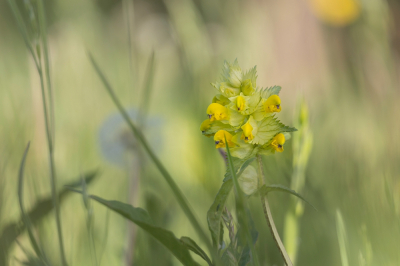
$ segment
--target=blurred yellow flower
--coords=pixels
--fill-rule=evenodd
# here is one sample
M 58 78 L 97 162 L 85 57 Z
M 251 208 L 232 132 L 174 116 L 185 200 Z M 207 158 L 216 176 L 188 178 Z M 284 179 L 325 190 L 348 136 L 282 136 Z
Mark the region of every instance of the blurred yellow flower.
M 352 23 L 359 17 L 361 9 L 358 0 L 309 0 L 310 5 L 313 12 L 318 18 L 331 25 L 340 27 L 341 26 L 345 26 Z

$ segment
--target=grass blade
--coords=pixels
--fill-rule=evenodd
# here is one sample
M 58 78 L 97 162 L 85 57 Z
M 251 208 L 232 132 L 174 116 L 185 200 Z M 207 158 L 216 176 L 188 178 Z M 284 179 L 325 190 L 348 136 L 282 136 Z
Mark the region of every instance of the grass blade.
M 180 240 L 187 248 L 193 252 L 198 255 L 202 258 L 207 262 L 209 266 L 212 266 L 212 263 L 210 259 L 204 251 L 199 247 L 195 241 L 188 237 L 181 237 Z
M 49 55 L 48 51 L 47 38 L 46 20 L 43 0 L 38 0 L 38 14 L 40 34 L 42 44 L 42 48 L 43 52 L 42 53 L 44 57 L 44 67 L 46 79 L 48 95 L 49 109 L 50 120 L 52 141 L 52 145 L 54 146 L 54 138 L 55 140 L 54 132 L 55 134 L 54 123 L 55 120 L 54 115 L 54 101 L 50 76 Z
M 28 32 L 19 9 L 17 5 L 15 0 L 7 0 L 9 4 L 17 23 L 17 25 L 20 31 L 26 45 L 31 54 L 37 68 L 38 69 L 40 69 L 38 60 L 35 55 L 34 50 L 29 40 Z
M 185 197 L 173 179 L 150 147 L 148 143 L 142 133 L 134 124 L 129 117 L 126 111 L 115 94 L 114 91 L 96 62 L 91 54 L 89 52 L 89 57 L 92 64 L 97 73 L 115 104 L 132 131 L 134 135 L 142 145 L 144 149 L 155 164 L 170 187 L 180 206 L 183 210 L 185 214 L 188 218 L 195 230 L 200 237 L 206 244 L 211 253 L 212 251 L 212 247 L 208 237 L 205 232 L 200 225 L 194 214 L 191 209 Z
M 263 184 L 259 190 L 259 192 L 265 195 L 266 195 L 270 192 L 275 191 L 288 193 L 293 195 L 301 199 L 312 207 L 316 210 L 317 210 L 314 206 L 303 197 L 299 194 L 292 190 L 282 185 L 276 184 L 278 185 L 267 185 Z
M 23 156 L 20 166 L 18 177 L 18 196 L 20 209 L 22 218 L 25 225 L 27 229 L 29 238 L 33 249 L 38 257 L 45 263 L 46 259 L 34 236 L 32 227 L 33 227 L 29 218 L 25 211 L 23 200 L 23 177 L 27 154 L 29 150 L 30 144 L 31 143 L 28 143 Z
M 251 232 L 250 231 L 248 218 L 246 214 L 244 203 L 244 197 L 243 193 L 240 188 L 234 167 L 228 144 L 225 137 L 228 162 L 228 166 L 231 173 L 232 178 L 234 186 L 235 195 L 236 201 L 236 206 L 237 216 L 241 228 L 244 228 L 246 240 L 247 244 L 249 245 L 252 259 L 251 261 L 253 265 L 259 265 L 256 252 L 253 244 Z
M 343 218 L 341 213 L 339 209 L 337 209 L 336 212 L 336 221 L 337 235 L 339 244 L 341 261 L 342 262 L 342 266 L 349 266 L 349 262 L 347 252 L 347 236 L 346 229 L 345 227 Z
M 141 100 L 140 103 L 141 103 L 139 107 L 138 125 L 144 125 L 144 122 L 147 116 L 151 93 L 152 92 L 154 75 L 155 71 L 155 54 L 154 50 L 153 50 L 148 62 L 148 65 L 144 84 L 143 91 L 142 90 L 143 95 Z

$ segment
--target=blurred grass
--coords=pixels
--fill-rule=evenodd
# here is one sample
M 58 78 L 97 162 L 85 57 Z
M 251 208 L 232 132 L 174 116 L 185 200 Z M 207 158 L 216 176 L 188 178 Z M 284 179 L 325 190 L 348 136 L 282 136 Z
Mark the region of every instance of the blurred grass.
M 91 193 L 126 202 L 126 169 L 116 167 L 105 161 L 100 153 L 97 136 L 100 125 L 116 109 L 101 88 L 101 84 L 92 70 L 85 51 L 89 49 L 97 55 L 125 106 L 140 106 L 139 89 L 143 83 L 149 56 L 153 49 L 157 54 L 157 68 L 148 115 L 162 117 L 164 122 L 159 134 L 163 142 L 158 154 L 191 203 L 204 228 L 206 228 L 206 214 L 222 181 L 225 170 L 224 163 L 208 138 L 202 137 L 198 129 L 214 92 L 209 83 L 217 79 L 224 59 L 230 60 L 237 58 L 245 69 L 257 64 L 259 72 L 258 83 L 263 86 L 282 85 L 282 112 L 278 115 L 290 125 L 298 97 L 303 96 L 309 104 L 310 127 L 314 135 L 314 144 L 306 172 L 306 180 L 302 195 L 315 205 L 318 213 L 306 206 L 299 231 L 298 265 L 341 265 L 335 220 L 336 209 L 340 209 L 345 223 L 349 246 L 348 255 L 349 265 L 359 265 L 361 252 L 370 265 L 398 265 L 400 261 L 397 242 L 400 237 L 400 160 L 399 89 L 399 64 L 398 35 L 400 8 L 397 1 L 361 1 L 362 13 L 353 24 L 340 28 L 330 26 L 317 19 L 305 1 L 266 2 L 248 1 L 200 1 L 176 0 L 147 2 L 136 0 L 132 2 L 132 56 L 137 76 L 132 79 L 122 1 L 74 1 L 45 2 L 48 15 L 48 40 L 55 108 L 55 162 L 61 187 L 83 170 L 101 166 L 102 171 L 98 181 L 91 188 Z M 3 188 L 0 192 L 0 231 L 7 223 L 20 219 L 16 178 L 24 144 L 31 139 L 31 149 L 26 170 L 26 201 L 27 212 L 42 197 L 50 194 L 39 81 L 5 0 L 0 0 L 0 182 Z M 184 215 L 176 205 L 161 177 L 151 164 L 145 164 L 139 206 L 147 210 L 156 223 L 174 232 L 177 236 L 188 235 L 199 243 Z M 62 204 L 61 213 L 67 259 L 70 265 L 90 265 L 89 245 L 85 221 L 86 213 L 80 197 L 71 197 Z M 249 202 L 256 227 L 260 233 L 256 248 L 261 264 L 283 264 L 266 226 L 259 200 L 253 197 Z M 282 155 L 264 158 L 267 184 L 282 184 L 289 187 L 292 173 L 292 153 L 289 140 Z M 138 265 L 178 265 L 163 248 L 139 231 L 135 259 Z M 110 214 L 108 241 L 102 265 L 116 265 L 122 261 L 126 223 L 116 215 Z M 50 261 L 58 261 L 54 220 L 49 217 L 36 227 L 44 250 Z M 269 199 L 279 233 L 283 231 L 283 220 L 291 199 L 286 195 L 275 194 Z M 96 244 L 103 241 L 106 212 L 93 204 L 94 219 L 93 228 Z M 13 255 L 21 260 L 25 258 L 19 247 L 13 246 Z M 29 247 L 27 235 L 18 238 L 24 247 Z M 232 210 L 234 202 L 231 196 L 227 206 Z M 150 252 L 159 253 L 159 258 L 151 257 Z

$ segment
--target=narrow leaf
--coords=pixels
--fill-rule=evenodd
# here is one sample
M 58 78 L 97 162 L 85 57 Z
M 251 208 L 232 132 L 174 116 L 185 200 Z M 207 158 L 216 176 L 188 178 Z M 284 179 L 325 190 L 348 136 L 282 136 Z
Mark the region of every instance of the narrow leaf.
M 212 266 L 212 262 L 205 252 L 199 247 L 195 241 L 188 237 L 181 237 L 180 240 L 187 248 L 193 252 L 198 255 L 202 258 L 207 262 L 209 266 Z
M 268 185 L 263 185 L 259 190 L 259 192 L 265 195 L 266 195 L 270 192 L 275 191 L 288 193 L 293 195 L 303 200 L 304 201 L 316 210 L 317 210 L 314 206 L 303 197 L 299 194 L 292 190 L 282 185 L 278 185 L 280 184 L 276 185 L 272 185 L 266 186 Z
M 221 243 L 220 239 L 221 231 L 221 218 L 224 207 L 228 196 L 232 189 L 233 185 L 232 179 L 230 179 L 222 184 L 222 185 L 215 198 L 213 203 L 209 209 L 207 213 L 207 220 L 209 228 L 212 238 L 214 247 L 219 250 Z
M 42 261 L 46 261 L 45 257 L 34 236 L 33 231 L 33 227 L 29 218 L 25 211 L 25 209 L 23 199 L 23 178 L 26 159 L 28 151 L 29 151 L 30 143 L 28 143 L 23 156 L 20 166 L 18 177 L 18 196 L 20 208 L 22 219 L 24 223 L 27 228 L 28 234 L 32 247 L 34 250 L 36 254 Z

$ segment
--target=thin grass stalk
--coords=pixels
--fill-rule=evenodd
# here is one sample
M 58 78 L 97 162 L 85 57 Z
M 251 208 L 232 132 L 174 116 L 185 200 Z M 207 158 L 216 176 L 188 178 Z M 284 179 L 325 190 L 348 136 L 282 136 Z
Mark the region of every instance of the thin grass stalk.
M 45 127 L 48 150 L 48 154 L 50 170 L 50 175 L 51 191 L 53 203 L 55 209 L 55 213 L 57 229 L 59 244 L 61 257 L 63 266 L 67 265 L 64 249 L 62 230 L 60 215 L 60 211 L 58 199 L 56 191 L 56 174 L 54 160 L 54 154 L 52 142 L 51 132 L 49 121 L 48 113 L 46 104 L 46 100 L 44 82 L 43 72 L 39 71 L 41 85 L 42 98 L 45 121 Z
M 37 58 L 31 45 L 29 39 L 26 28 L 23 21 L 22 16 L 14 0 L 7 0 L 17 21 L 18 27 L 24 39 L 26 45 L 31 54 L 36 66 L 40 78 L 42 98 L 43 108 L 44 113 L 45 127 L 49 158 L 50 172 L 50 177 L 52 196 L 55 212 L 61 257 L 62 257 L 62 265 L 65 266 L 67 265 L 65 257 L 61 227 L 60 213 L 59 208 L 58 199 L 56 193 L 56 176 L 54 163 L 53 146 L 53 140 L 51 132 L 51 125 L 50 125 L 47 107 L 46 92 L 45 94 L 44 76 L 41 63 L 40 58 Z M 41 35 L 45 34 L 46 30 L 43 29 L 45 21 L 44 16 L 43 3 L 39 3 L 39 19 L 41 27 Z M 48 66 L 48 62 L 44 65 L 47 65 L 46 76 L 47 74 L 47 80 L 50 81 Z M 47 44 L 43 44 L 44 54 L 48 53 Z M 42 37 L 43 40 L 46 40 L 46 37 Z M 48 61 L 48 57 L 44 60 Z
M 262 193 L 260 193 L 260 197 L 263 208 L 264 214 L 268 225 L 274 240 L 278 247 L 286 265 L 289 266 L 293 266 L 293 265 L 290 258 L 287 253 L 285 248 L 281 240 L 278 232 L 272 217 L 272 215 L 268 201 L 266 196 Z M 259 185 L 260 187 L 264 185 L 264 174 L 262 164 L 262 160 L 261 155 L 257 155 L 257 159 L 259 168 Z
M 98 262 L 97 257 L 95 243 L 93 231 L 93 210 L 87 190 L 87 185 L 82 175 L 81 178 L 82 196 L 87 215 L 86 219 L 88 235 L 90 244 L 90 250 L 92 261 L 94 257 L 94 265 L 98 266 Z
M 17 5 L 16 4 L 15 0 L 7 0 L 13 13 L 15 18 L 17 22 L 18 29 L 19 29 L 26 45 L 31 54 L 33 59 L 35 63 L 36 68 L 39 69 L 39 64 L 38 60 L 36 56 L 29 40 L 28 34 L 21 14 Z
M 171 176 L 158 158 L 153 151 L 140 130 L 134 125 L 126 111 L 120 102 L 111 86 L 91 54 L 89 52 L 89 57 L 93 66 L 95 69 L 112 100 L 119 110 L 121 114 L 129 126 L 135 136 L 139 141 L 142 145 L 144 149 L 155 164 L 165 179 L 172 190 L 180 206 L 191 223 L 194 228 L 196 232 L 199 236 L 206 244 L 211 253 L 214 254 L 210 241 L 207 235 L 200 225 L 197 219 L 191 209 L 186 198 L 181 191 Z
M 48 91 L 52 90 L 51 89 L 50 84 L 50 79 L 48 67 L 48 63 L 45 62 L 46 74 L 43 73 L 43 68 L 39 60 L 39 67 L 38 72 L 40 77 L 42 100 L 45 123 L 45 127 L 48 150 L 48 154 L 50 171 L 50 178 L 52 199 L 55 211 L 55 215 L 57 228 L 58 239 L 62 264 L 63 266 L 67 265 L 63 240 L 61 220 L 60 215 L 59 200 L 56 192 L 57 188 L 56 171 L 55 172 L 53 137 L 51 131 L 52 127 L 50 123 L 51 116 L 49 116 L 46 94 L 45 85 L 45 75 L 48 82 Z M 41 36 L 47 32 L 43 29 L 45 20 L 44 18 L 43 3 L 40 2 L 38 10 L 43 9 L 39 12 L 40 30 Z M 44 50 L 43 54 L 48 54 L 47 48 L 47 44 L 42 44 Z M 46 37 L 42 37 L 42 40 L 46 41 Z
M 49 124 L 53 127 L 51 128 L 52 144 L 54 148 L 55 130 L 55 122 L 54 103 L 54 99 L 52 90 L 52 86 L 50 76 L 50 68 L 48 48 L 47 41 L 47 35 L 46 20 L 44 7 L 43 0 L 38 0 L 38 14 L 40 34 L 42 45 L 43 57 L 45 74 L 46 78 L 48 96 L 50 119 L 51 123 Z M 43 71 L 43 66 L 42 69 Z
M 251 258 L 252 265 L 258 266 L 259 262 L 257 256 L 253 243 L 252 237 L 249 228 L 249 224 L 246 213 L 244 205 L 244 196 L 239 185 L 235 170 L 234 168 L 232 159 L 229 148 L 228 143 L 225 138 L 226 147 L 227 153 L 228 166 L 231 174 L 234 185 L 235 196 L 236 200 L 236 210 L 239 222 L 241 227 L 244 227 L 246 235 L 247 243 L 249 245 L 251 254 Z

